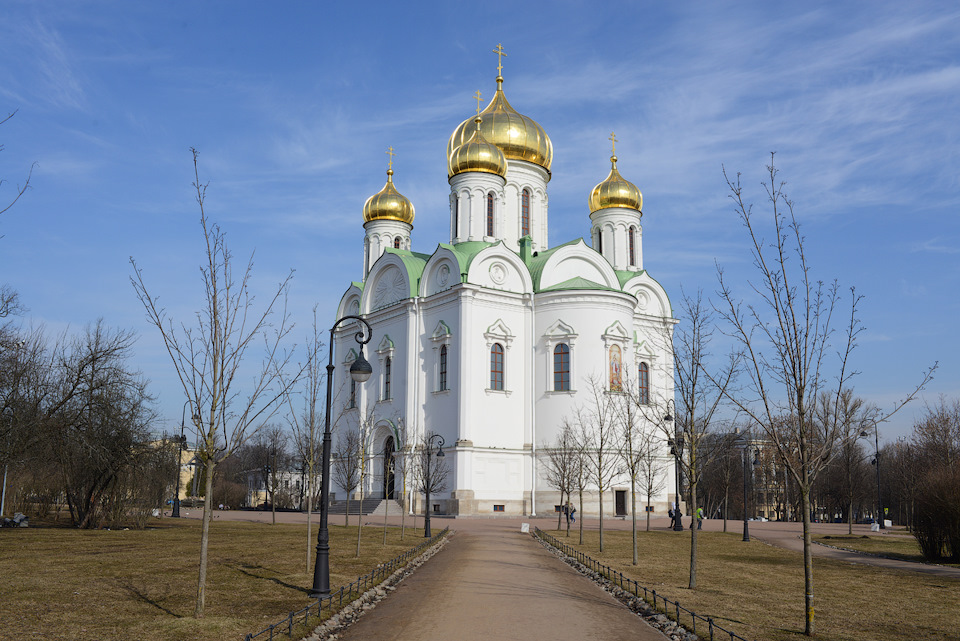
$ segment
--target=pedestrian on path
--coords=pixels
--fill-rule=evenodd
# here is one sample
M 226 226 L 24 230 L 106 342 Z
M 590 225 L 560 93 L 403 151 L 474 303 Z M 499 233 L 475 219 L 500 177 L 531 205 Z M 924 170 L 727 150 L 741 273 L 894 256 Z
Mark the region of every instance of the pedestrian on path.
M 702 523 L 704 516 L 704 512 L 702 506 L 696 510 L 697 529 L 700 530 L 702 529 Z

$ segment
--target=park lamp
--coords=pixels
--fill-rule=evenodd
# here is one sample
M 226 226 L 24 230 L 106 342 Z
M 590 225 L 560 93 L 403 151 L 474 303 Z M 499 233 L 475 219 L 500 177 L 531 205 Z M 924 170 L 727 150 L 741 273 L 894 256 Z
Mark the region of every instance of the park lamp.
M 358 356 L 350 368 L 350 375 L 353 380 L 359 383 L 364 383 L 372 376 L 372 367 L 368 361 L 364 358 L 362 347 Z

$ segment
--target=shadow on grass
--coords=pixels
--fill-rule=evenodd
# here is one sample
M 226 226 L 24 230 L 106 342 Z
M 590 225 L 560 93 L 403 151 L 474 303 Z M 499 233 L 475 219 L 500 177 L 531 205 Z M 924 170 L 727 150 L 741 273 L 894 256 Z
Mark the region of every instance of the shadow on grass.
M 258 574 L 250 570 L 260 570 L 269 571 L 261 565 L 237 564 L 232 567 L 240 573 L 252 578 L 268 581 L 280 586 L 296 591 L 308 594 L 310 590 L 307 588 L 285 582 L 275 577 L 266 576 L 262 574 Z
M 183 615 L 176 613 L 160 604 L 157 600 L 151 598 L 140 588 L 128 582 L 119 582 L 120 587 L 138 600 L 150 605 L 167 614 L 175 618 L 183 618 Z

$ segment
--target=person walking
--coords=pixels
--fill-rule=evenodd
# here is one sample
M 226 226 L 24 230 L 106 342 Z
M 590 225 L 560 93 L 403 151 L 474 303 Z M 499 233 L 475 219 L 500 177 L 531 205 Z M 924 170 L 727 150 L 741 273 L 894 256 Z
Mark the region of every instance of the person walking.
M 696 510 L 697 527 L 698 531 L 702 529 L 702 521 L 704 517 L 704 512 L 702 506 Z

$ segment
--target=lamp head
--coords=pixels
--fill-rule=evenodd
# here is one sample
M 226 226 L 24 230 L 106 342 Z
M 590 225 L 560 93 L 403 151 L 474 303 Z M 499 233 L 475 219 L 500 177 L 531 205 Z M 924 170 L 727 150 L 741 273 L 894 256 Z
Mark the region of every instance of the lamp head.
M 350 368 L 350 374 L 352 379 L 357 382 L 362 383 L 366 382 L 372 376 L 372 367 L 369 362 L 365 359 L 361 348 L 359 355 Z

